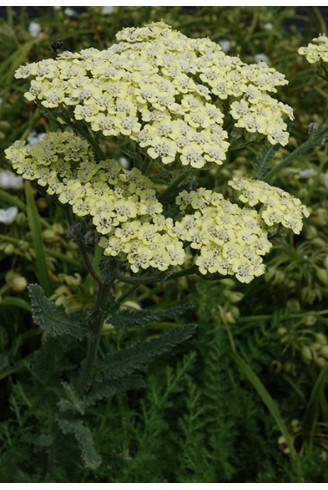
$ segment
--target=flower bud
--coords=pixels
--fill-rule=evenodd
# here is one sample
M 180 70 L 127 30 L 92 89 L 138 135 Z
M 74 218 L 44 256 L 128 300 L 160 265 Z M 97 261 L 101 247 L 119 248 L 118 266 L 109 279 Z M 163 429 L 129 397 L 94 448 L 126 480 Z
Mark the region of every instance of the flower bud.
M 286 335 L 288 331 L 287 328 L 283 327 L 279 327 L 277 330 L 277 331 L 280 336 L 284 336 Z
M 318 235 L 318 231 L 316 227 L 312 225 L 306 225 L 304 228 L 304 232 L 307 239 L 309 239 L 316 238 Z
M 327 226 L 328 222 L 328 214 L 327 210 L 323 208 L 319 208 L 311 213 L 311 223 L 318 226 Z
M 304 321 L 303 319 L 305 325 L 308 326 L 312 326 L 316 324 L 317 320 L 317 318 L 313 315 L 307 315 L 306 317 L 305 315 Z
M 323 368 L 324 367 L 327 365 L 327 361 L 324 357 L 320 356 L 316 356 L 314 360 L 315 364 L 318 366 Z
M 20 292 L 27 288 L 27 282 L 26 278 L 22 276 L 18 273 L 12 270 L 11 270 L 6 273 L 5 278 L 7 284 L 9 289 L 13 290 L 15 292 Z
M 316 275 L 317 277 L 324 286 L 328 286 L 328 270 L 324 269 L 316 269 Z
M 301 421 L 297 419 L 293 419 L 290 423 L 291 428 L 294 434 L 296 434 L 300 432 L 302 428 L 302 426 Z
M 17 225 L 21 226 L 25 226 L 25 225 L 27 222 L 27 218 L 25 213 L 23 212 L 19 212 L 16 218 L 16 221 Z
M 282 363 L 279 361 L 275 360 L 271 363 L 270 367 L 270 371 L 274 374 L 279 374 L 281 372 L 282 368 Z
M 313 360 L 313 353 L 309 346 L 303 346 L 301 350 L 301 355 L 303 360 L 307 363 L 308 363 Z
M 36 202 L 37 206 L 40 211 L 43 211 L 47 209 L 49 204 L 49 201 L 43 197 L 41 197 L 36 200 Z
M 298 312 L 301 310 L 301 306 L 299 301 L 295 298 L 291 298 L 291 299 L 287 301 L 287 306 L 293 313 Z
M 328 345 L 324 345 L 323 347 L 322 345 L 321 351 L 321 355 L 326 359 L 328 359 Z
M 79 286 L 81 283 L 81 278 L 80 274 L 76 273 L 73 275 L 65 275 L 65 279 L 64 279 L 67 285 L 72 287 L 73 286 Z
M 46 243 L 47 242 L 53 242 L 57 241 L 58 237 L 57 236 L 52 230 L 48 229 L 42 232 L 42 236 Z
M 283 435 L 278 438 L 278 445 L 281 451 L 285 453 L 285 454 L 289 454 L 290 452 L 290 448 L 289 448 L 287 443 Z
M 1 120 L 0 123 L 0 130 L 4 130 L 5 131 L 10 129 L 11 127 L 9 122 L 4 120 Z
M 312 239 L 312 243 L 315 247 L 320 248 L 324 248 L 324 250 L 327 246 L 327 244 L 325 240 L 319 237 Z
M 28 283 L 25 277 L 21 276 L 18 276 L 14 278 L 11 283 L 11 289 L 15 292 L 21 292 L 25 290 L 28 284 Z
M 317 342 L 322 345 L 326 345 L 328 344 L 327 337 L 322 333 L 316 333 L 315 336 Z
M 242 300 L 244 296 L 242 293 L 229 290 L 230 289 L 228 289 L 224 291 L 224 295 L 230 303 L 237 303 Z
M 4 246 L 3 250 L 5 254 L 10 255 L 14 253 L 15 252 L 15 248 L 13 244 L 9 243 L 8 243 Z
M 287 362 L 283 364 L 283 368 L 284 372 L 293 374 L 295 371 L 295 364 L 293 363 Z

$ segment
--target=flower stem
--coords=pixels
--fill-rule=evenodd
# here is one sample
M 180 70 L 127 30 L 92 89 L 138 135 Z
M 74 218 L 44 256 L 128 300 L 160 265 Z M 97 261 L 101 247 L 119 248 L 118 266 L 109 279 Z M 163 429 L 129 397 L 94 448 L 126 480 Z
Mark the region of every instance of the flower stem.
M 104 309 L 108 301 L 109 291 L 110 293 L 111 284 L 100 284 L 96 301 L 94 313 L 90 318 L 89 325 L 89 334 L 87 352 L 79 378 L 76 387 L 76 391 L 79 396 L 82 396 L 89 383 L 92 370 L 96 360 L 102 328 L 106 315 L 106 313 Z
M 302 155 L 317 144 L 323 139 L 327 136 L 328 130 L 327 126 L 324 129 L 313 134 L 302 144 L 291 153 L 287 156 L 275 167 L 266 173 L 262 178 L 262 180 L 267 181 L 271 180 L 283 169 L 290 165 L 292 161 Z

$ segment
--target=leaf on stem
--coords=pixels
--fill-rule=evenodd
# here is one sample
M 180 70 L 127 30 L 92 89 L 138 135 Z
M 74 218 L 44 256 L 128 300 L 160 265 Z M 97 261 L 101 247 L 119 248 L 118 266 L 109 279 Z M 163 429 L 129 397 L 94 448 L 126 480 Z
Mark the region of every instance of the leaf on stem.
M 28 288 L 31 300 L 33 318 L 36 324 L 40 326 L 44 330 L 51 336 L 66 335 L 71 335 L 81 340 L 84 336 L 85 331 L 84 326 L 79 320 L 76 315 L 67 315 L 62 306 L 57 305 L 46 297 L 43 288 L 37 284 L 30 284 Z

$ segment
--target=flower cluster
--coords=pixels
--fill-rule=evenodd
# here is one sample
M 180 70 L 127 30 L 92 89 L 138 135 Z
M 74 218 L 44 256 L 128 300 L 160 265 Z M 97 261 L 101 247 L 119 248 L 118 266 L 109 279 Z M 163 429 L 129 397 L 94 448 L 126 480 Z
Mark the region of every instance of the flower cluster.
M 303 205 L 299 199 L 292 196 L 288 193 L 279 188 L 272 186 L 265 182 L 246 178 L 235 178 L 231 181 L 229 181 L 229 185 L 238 192 L 238 197 L 241 202 L 251 207 L 260 205 L 259 212 L 260 216 L 268 227 L 272 227 L 279 224 L 286 228 L 291 229 L 295 234 L 299 234 L 302 228 L 302 223 L 303 217 L 309 217 L 309 210 Z
M 327 36 L 322 34 L 318 37 L 313 39 L 311 43 L 308 44 L 308 46 L 299 48 L 298 52 L 300 55 L 304 55 L 309 63 L 315 63 L 321 60 L 324 62 L 328 62 L 328 40 Z
M 262 257 L 270 250 L 271 245 L 263 228 L 260 217 L 256 211 L 240 207 L 225 199 L 222 194 L 200 188 L 195 191 L 188 192 L 184 191 L 179 194 L 176 201 L 181 211 L 189 210 L 191 214 L 186 214 L 181 221 L 176 223 L 174 229 L 181 240 L 189 242 L 191 248 L 199 252 L 195 262 L 202 274 L 213 273 L 219 273 L 223 275 L 235 275 L 239 281 L 248 283 L 256 276 L 263 274 L 265 270 Z
M 127 259 L 133 272 L 151 267 L 163 271 L 172 266 L 180 265 L 184 262 L 185 256 L 182 243 L 173 230 L 173 219 L 164 219 L 162 205 L 157 199 L 154 186 L 151 180 L 141 174 L 138 169 L 126 170 L 118 163 L 110 160 L 95 162 L 86 142 L 69 131 L 59 133 L 47 133 L 39 143 L 31 145 L 19 140 L 5 151 L 7 158 L 11 161 L 13 168 L 27 180 L 36 180 L 38 184 L 45 187 L 48 194 L 57 195 L 60 202 L 72 206 L 73 213 L 79 217 L 90 217 L 100 236 L 99 245 L 103 247 L 105 255 L 122 256 Z
M 87 142 L 69 131 L 47 134 L 36 144 L 27 144 L 23 141 L 17 141 L 4 152 L 14 169 L 26 179 L 35 180 L 51 195 L 56 195 L 59 202 L 70 205 L 75 215 L 90 219 L 100 236 L 99 244 L 104 250 L 104 255 L 125 259 L 134 273 L 151 267 L 163 272 L 171 267 L 182 265 L 186 260 L 186 246 L 192 251 L 193 259 L 201 274 L 216 273 L 223 275 L 235 275 L 240 282 L 247 282 L 264 273 L 263 256 L 270 250 L 271 244 L 268 239 L 268 233 L 277 222 L 299 234 L 302 224 L 302 216 L 308 216 L 308 212 L 298 199 L 279 189 L 262 182 L 245 179 L 235 179 L 229 183 L 238 193 L 240 201 L 247 206 L 241 207 L 225 199 L 222 194 L 202 188 L 189 192 L 181 191 L 175 201 L 179 211 L 174 219 L 165 215 L 165 210 L 157 197 L 155 184 L 135 167 L 128 171 L 117 162 L 106 160 L 96 162 Z M 259 210 L 249 209 L 260 203 Z
M 239 58 L 226 55 L 219 45 L 207 39 L 191 39 L 161 22 L 141 28 L 126 28 L 117 34 L 117 42 L 108 49 L 101 51 L 93 48 L 85 49 L 78 53 L 64 52 L 55 59 L 47 59 L 20 67 L 16 72 L 16 78 L 32 77 L 29 91 L 25 93 L 25 97 L 57 112 L 87 122 L 95 132 L 100 132 L 105 136 L 125 136 L 137 142 L 151 157 L 167 164 L 177 161 L 184 165 L 201 168 L 207 163 L 223 164 L 228 146 L 227 133 L 223 128 L 225 106 L 238 127 L 250 133 L 258 133 L 268 138 L 269 143 L 286 145 L 288 140 L 287 126 L 283 119 L 293 118 L 292 109 L 268 95 L 277 91 L 276 87 L 287 83 L 284 76 L 263 62 L 249 65 L 242 62 Z

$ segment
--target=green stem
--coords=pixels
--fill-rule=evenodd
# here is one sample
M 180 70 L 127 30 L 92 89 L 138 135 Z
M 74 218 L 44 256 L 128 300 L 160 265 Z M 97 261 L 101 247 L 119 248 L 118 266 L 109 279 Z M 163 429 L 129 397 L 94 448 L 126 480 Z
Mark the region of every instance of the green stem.
M 80 376 L 77 383 L 76 391 L 79 396 L 82 395 L 89 382 L 91 373 L 97 357 L 97 353 L 102 329 L 106 314 L 104 309 L 107 303 L 111 285 L 109 284 L 100 284 L 95 305 L 95 314 L 91 318 L 89 325 L 89 333 L 87 353 Z
M 303 155 L 303 154 L 314 146 L 328 134 L 328 129 L 326 126 L 323 130 L 312 135 L 302 144 L 295 150 L 281 161 L 277 166 L 268 172 L 264 175 L 263 180 L 270 181 L 277 174 L 283 169 L 290 165 L 293 160 L 298 157 Z
M 83 138 L 87 140 L 92 148 L 96 159 L 98 161 L 106 159 L 106 155 L 102 151 L 90 132 L 88 126 L 85 124 L 79 124 L 75 123 L 74 117 L 67 109 L 67 114 L 62 112 L 57 115 L 78 134 Z
M 171 192 L 176 190 L 179 184 L 188 176 L 190 177 L 192 175 L 190 170 L 184 172 L 178 177 L 168 186 L 166 190 L 161 193 L 158 197 L 158 200 L 161 202 L 165 201 L 168 197 L 170 197 Z

